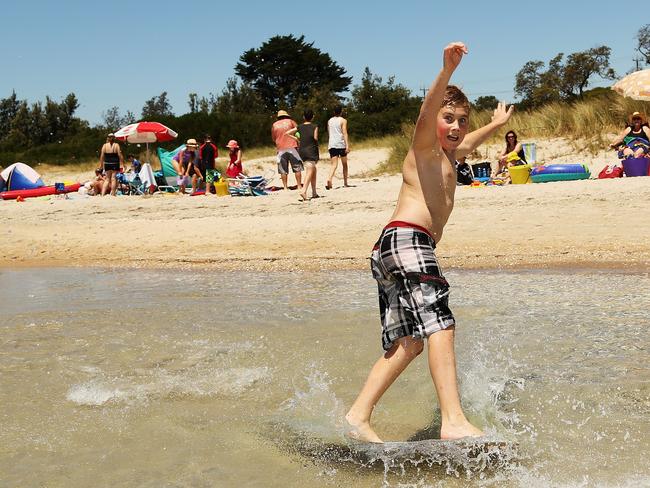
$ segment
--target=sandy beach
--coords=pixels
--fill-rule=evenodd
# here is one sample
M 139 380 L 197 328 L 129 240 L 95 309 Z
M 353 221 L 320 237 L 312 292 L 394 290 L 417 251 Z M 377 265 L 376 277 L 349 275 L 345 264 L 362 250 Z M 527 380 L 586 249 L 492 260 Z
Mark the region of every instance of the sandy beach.
M 30 199 L 24 202 L 0 201 L 2 220 L 0 266 L 194 267 L 231 270 L 350 269 L 366 268 L 368 252 L 392 213 L 401 181 L 401 175 L 368 176 L 389 155 L 386 148 L 356 150 L 350 154 L 351 188 L 343 188 L 341 179 L 335 180 L 334 190 L 323 189 L 330 161 L 319 162 L 319 199 L 300 203 L 297 191 L 280 191 L 264 197 L 195 197 L 157 194 L 150 196 Z M 535 268 L 572 266 L 642 270 L 650 269 L 650 177 L 591 180 L 493 187 L 458 187 L 455 208 L 438 248 L 439 257 L 444 268 Z M 612 151 L 591 155 L 581 154 L 565 140 L 537 141 L 537 160 L 547 162 L 586 163 L 594 176 L 605 164 L 617 161 Z M 47 184 L 62 179 L 85 181 L 91 174 L 38 168 Z M 268 158 L 244 162 L 250 172 L 260 174 L 274 167 L 272 154 Z M 497 146 L 485 146 L 480 157 L 494 158 Z M 280 184 L 277 175 L 272 184 Z

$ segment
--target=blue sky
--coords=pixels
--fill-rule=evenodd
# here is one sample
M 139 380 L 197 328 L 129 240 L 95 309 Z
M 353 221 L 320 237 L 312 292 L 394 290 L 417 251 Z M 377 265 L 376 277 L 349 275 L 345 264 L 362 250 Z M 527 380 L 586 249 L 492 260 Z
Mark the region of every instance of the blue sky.
M 181 2 L 143 0 L 99 2 L 73 0 L 47 1 L 26 0 L 7 2 L 2 6 L 2 27 L 0 31 L 0 98 L 8 97 L 14 89 L 19 98 L 34 102 L 48 95 L 58 100 L 73 91 L 81 102 L 77 115 L 95 124 L 102 121 L 102 112 L 116 105 L 123 115 L 129 109 L 139 117 L 144 102 L 166 90 L 176 115 L 188 112 L 188 93 L 195 92 L 202 96 L 220 93 L 244 50 L 255 48 L 274 35 L 302 35 L 346 69 L 357 85 L 366 66 L 385 79 L 394 74 L 396 81 L 416 92 L 430 83 L 440 69 L 442 48 L 450 41 L 463 40 L 471 51 L 451 80 L 464 89 L 471 99 L 488 94 L 512 102 L 515 73 L 529 60 L 547 61 L 561 51 L 567 54 L 606 44 L 612 49 L 610 64 L 621 76 L 634 65 L 636 33 L 650 18 L 616 13 L 612 2 L 594 1 L 582 6 L 583 2 L 549 0 L 538 2 L 512 1 L 475 1 L 451 2 L 408 0 L 386 2 L 363 0 L 333 0 L 322 2 L 287 2 L 186 0 Z M 608 86 L 612 82 L 598 81 L 592 86 Z

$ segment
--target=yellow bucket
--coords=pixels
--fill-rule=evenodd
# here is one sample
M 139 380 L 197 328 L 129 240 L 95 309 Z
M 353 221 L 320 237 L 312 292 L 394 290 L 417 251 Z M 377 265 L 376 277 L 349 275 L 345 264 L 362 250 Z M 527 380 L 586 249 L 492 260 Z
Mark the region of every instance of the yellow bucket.
M 512 166 L 508 168 L 508 170 L 511 180 L 511 184 L 520 184 L 533 183 L 530 177 L 531 167 L 528 163 L 527 165 Z
M 228 187 L 228 183 L 227 182 L 223 180 L 218 180 L 220 181 L 214 182 L 215 191 L 217 196 L 228 196 L 229 194 Z

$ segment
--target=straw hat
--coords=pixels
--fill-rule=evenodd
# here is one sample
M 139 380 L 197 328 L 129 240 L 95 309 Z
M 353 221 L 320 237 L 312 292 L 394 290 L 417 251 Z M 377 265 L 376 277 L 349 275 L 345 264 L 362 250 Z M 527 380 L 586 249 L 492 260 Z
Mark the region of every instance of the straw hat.
M 231 148 L 238 148 L 239 146 L 237 141 L 235 140 L 230 140 L 226 145 L 226 147 Z
M 641 124 L 643 125 L 647 123 L 647 120 L 645 114 L 641 112 L 635 111 L 629 117 L 628 121 L 630 125 L 633 123 L 633 119 L 638 118 L 642 119 L 641 120 Z
M 186 146 L 190 147 L 196 147 L 198 146 L 197 141 L 193 138 L 191 138 L 186 141 Z
M 284 117 L 290 117 L 290 115 L 284 110 L 279 110 L 277 113 L 277 118 Z

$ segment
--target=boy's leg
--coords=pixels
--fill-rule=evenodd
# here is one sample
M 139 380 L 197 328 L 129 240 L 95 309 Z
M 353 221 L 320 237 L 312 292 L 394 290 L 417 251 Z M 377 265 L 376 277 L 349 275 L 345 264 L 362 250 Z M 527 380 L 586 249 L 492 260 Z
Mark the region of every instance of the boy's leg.
M 469 436 L 480 436 L 484 435 L 482 431 L 471 424 L 466 418 L 463 412 L 458 391 L 454 345 L 454 337 L 455 333 L 454 326 L 434 333 L 428 337 L 428 356 L 430 372 L 435 385 L 441 412 L 442 421 L 440 439 L 456 439 Z
M 307 196 L 306 194 L 311 183 L 311 178 L 313 171 L 314 167 L 312 163 L 306 162 L 305 165 L 305 183 L 300 193 L 301 197 L 305 200 Z
M 311 180 L 312 193 L 312 197 L 314 197 L 318 196 L 316 188 L 317 172 L 317 165 L 315 162 L 312 167 Z
M 288 190 L 288 180 L 289 162 L 287 157 L 286 152 L 278 155 L 278 172 L 280 175 L 284 190 Z
M 370 442 L 382 442 L 370 426 L 370 418 L 376 404 L 384 393 L 416 356 L 422 352 L 424 341 L 410 337 L 404 337 L 397 340 L 393 347 L 374 364 L 364 385 L 357 398 L 346 415 L 346 419 L 352 428 L 349 435 L 359 440 Z
M 341 158 L 343 175 L 344 183 L 344 187 L 348 187 L 348 165 L 347 156 L 342 156 Z
M 338 156 L 333 156 L 335 157 L 331 157 L 331 164 L 330 173 L 327 181 L 326 188 L 327 189 L 331 189 L 334 176 L 337 169 L 338 163 Z

